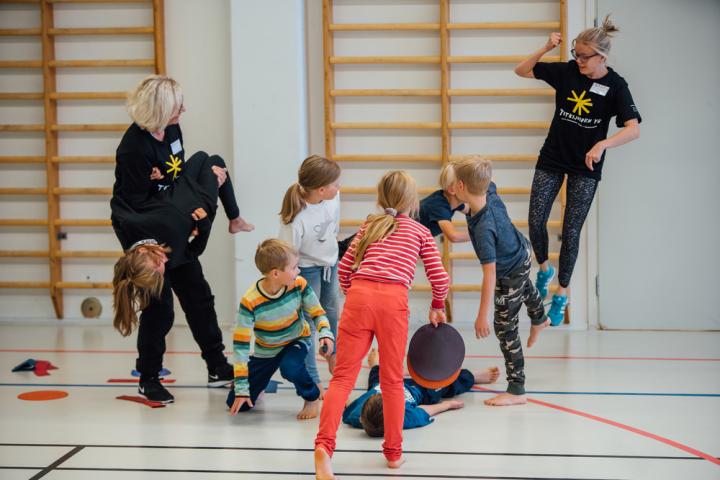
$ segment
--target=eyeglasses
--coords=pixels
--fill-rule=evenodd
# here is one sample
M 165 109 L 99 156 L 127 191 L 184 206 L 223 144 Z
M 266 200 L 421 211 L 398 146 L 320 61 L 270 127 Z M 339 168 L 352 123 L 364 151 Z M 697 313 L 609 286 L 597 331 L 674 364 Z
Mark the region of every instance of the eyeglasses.
M 580 62 L 586 62 L 592 58 L 601 54 L 595 53 L 591 55 L 578 55 L 575 49 L 574 48 L 570 50 L 570 52 L 573 58 Z

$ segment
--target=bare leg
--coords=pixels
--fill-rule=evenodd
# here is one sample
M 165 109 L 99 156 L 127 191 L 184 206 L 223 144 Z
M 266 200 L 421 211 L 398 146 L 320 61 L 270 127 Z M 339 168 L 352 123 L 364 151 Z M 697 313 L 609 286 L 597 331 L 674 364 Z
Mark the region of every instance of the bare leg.
M 376 348 L 372 348 L 367 357 L 367 362 L 368 366 L 372 368 L 374 366 L 378 365 L 379 363 L 379 356 L 378 352 Z
M 550 320 L 548 317 L 542 324 L 536 325 L 531 325 L 531 329 L 529 337 L 527 343 L 528 348 L 532 347 L 537 340 L 538 336 L 542 330 L 550 325 Z
M 328 364 L 329 373 L 332 375 L 333 374 L 336 361 L 336 354 L 332 354 L 327 360 Z
M 528 403 L 525 395 L 515 395 L 508 393 L 502 393 L 494 397 L 486 400 L 485 399 L 484 403 L 489 406 L 507 406 L 524 404 Z
M 496 382 L 499 377 L 500 371 L 496 365 L 495 367 L 490 367 L 478 372 L 473 372 L 474 380 L 474 384 L 490 384 Z
M 331 458 L 325 450 L 321 448 L 316 448 L 314 452 L 314 460 L 317 480 L 331 480 L 335 478 L 332 468 Z
M 311 401 L 306 400 L 302 409 L 297 415 L 297 419 L 302 420 L 309 419 L 317 417 L 318 413 L 319 413 L 320 401 L 319 399 Z

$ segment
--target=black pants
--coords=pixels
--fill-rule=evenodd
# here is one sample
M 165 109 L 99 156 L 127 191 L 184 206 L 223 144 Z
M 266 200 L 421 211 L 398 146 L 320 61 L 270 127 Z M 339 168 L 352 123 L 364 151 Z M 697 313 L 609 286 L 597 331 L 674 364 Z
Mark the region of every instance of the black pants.
M 578 255 L 581 230 L 591 206 L 599 182 L 594 179 L 575 174 L 568 174 L 566 206 L 563 221 L 558 280 L 560 285 L 565 289 L 569 284 Z M 532 185 L 529 212 L 529 235 L 537 261 L 541 264 L 548 260 L 548 238 L 547 223 L 555 199 L 562 185 L 565 174 L 552 172 L 536 168 Z
M 180 265 L 165 272 L 164 285 L 160 298 L 155 299 L 141 312 L 137 341 L 138 356 L 135 368 L 144 376 L 156 375 L 162 368 L 166 345 L 165 338 L 174 323 L 173 290 L 177 296 L 184 312 L 193 337 L 201 349 L 201 356 L 205 361 L 209 370 L 213 370 L 218 366 L 227 362 L 225 357 L 222 336 L 214 306 L 214 297 L 204 276 L 200 262 L 196 258 L 194 261 Z
M 320 395 L 320 390 L 308 373 L 305 364 L 305 359 L 308 353 L 308 344 L 301 339 L 286 346 L 274 357 L 267 358 L 251 356 L 248 365 L 248 373 L 250 396 L 253 405 L 261 392 L 265 390 L 272 376 L 279 368 L 282 377 L 295 385 L 297 395 L 308 401 L 313 401 L 318 399 Z M 235 399 L 235 391 L 231 388 L 226 401 L 227 405 L 231 407 Z M 246 402 L 239 411 L 245 411 L 251 408 Z
M 205 151 L 199 151 L 194 154 L 186 161 L 183 175 L 189 175 L 196 179 L 201 186 L 210 193 L 214 190 L 221 202 L 229 220 L 232 220 L 238 217 L 240 213 L 234 192 L 234 189 L 229 171 L 226 181 L 218 189 L 217 184 L 217 178 L 207 166 L 218 166 L 222 168 L 227 168 L 226 164 L 220 156 L 216 155 L 209 156 Z M 208 177 L 208 173 L 212 174 Z

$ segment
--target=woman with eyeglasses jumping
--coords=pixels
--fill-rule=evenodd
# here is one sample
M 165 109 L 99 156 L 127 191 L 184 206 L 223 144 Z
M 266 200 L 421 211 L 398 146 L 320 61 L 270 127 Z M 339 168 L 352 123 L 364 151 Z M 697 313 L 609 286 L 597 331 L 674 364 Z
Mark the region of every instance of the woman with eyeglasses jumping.
M 566 293 L 578 253 L 581 230 L 593 200 L 600 179 L 606 150 L 625 144 L 639 137 L 641 117 L 625 80 L 606 64 L 611 45 L 612 34 L 619 31 L 607 15 L 601 26 L 584 30 L 573 40 L 571 52 L 574 61 L 548 63 L 539 61 L 541 57 L 564 41 L 559 32 L 551 33 L 545 45 L 518 65 L 514 71 L 518 76 L 543 80 L 555 89 L 556 108 L 546 140 L 540 151 L 532 185 L 529 212 L 529 235 L 540 269 L 537 275 L 536 285 L 542 297 L 547 296 L 549 284 L 556 271 L 548 262 L 548 233 L 546 225 L 555 199 L 567 174 L 567 195 L 562 231 L 562 241 L 559 259 L 559 287 L 553 296 L 549 314 L 551 325 L 556 326 L 563 322 L 568 299 Z M 616 117 L 616 125 L 621 129 L 608 138 L 607 133 L 612 117 Z

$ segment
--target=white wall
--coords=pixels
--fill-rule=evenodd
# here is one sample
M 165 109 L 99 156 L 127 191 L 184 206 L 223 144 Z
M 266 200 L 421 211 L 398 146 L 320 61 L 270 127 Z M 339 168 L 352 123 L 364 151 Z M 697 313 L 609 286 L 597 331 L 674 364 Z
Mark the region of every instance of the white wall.
M 716 247 L 720 236 L 720 191 L 717 185 L 720 174 L 716 143 L 720 118 L 716 92 L 720 79 L 720 56 L 715 52 L 720 42 L 720 3 L 715 0 L 694 0 L 686 2 L 667 0 L 638 1 L 598 0 L 598 16 L 611 12 L 620 30 L 610 55 L 611 63 L 628 81 L 636 103 L 643 117 L 640 140 L 609 151 L 600 190 L 599 226 L 600 322 L 603 328 L 624 329 L 720 329 L 720 314 L 714 300 L 718 294 L 720 262 Z
M 201 149 L 220 154 L 232 163 L 232 119 L 230 114 L 229 51 L 229 1 L 198 2 L 190 0 L 165 0 L 165 11 L 167 72 L 183 84 L 188 111 L 182 120 L 187 152 Z M 219 316 L 224 323 L 233 322 L 235 307 L 234 273 L 225 266 L 233 254 L 233 240 L 227 232 L 227 221 L 219 214 L 208 249 L 202 259 L 207 277 L 214 291 Z M 144 5 L 56 4 L 55 27 L 152 25 L 151 9 Z M 126 37 L 119 39 L 80 37 L 58 37 L 56 44 L 57 58 L 151 58 L 153 50 L 150 37 Z M 127 91 L 151 71 L 147 69 L 58 69 L 58 91 Z M 0 290 L 0 319 L 55 318 L 47 290 Z M 130 123 L 121 101 L 67 101 L 59 103 L 59 123 Z M 61 134 L 60 155 L 114 155 L 121 133 Z M 61 186 L 113 186 L 113 165 L 70 165 L 61 167 Z M 67 228 L 68 237 L 62 247 L 69 250 L 113 250 L 120 248 L 110 229 Z M 111 281 L 113 261 L 69 259 L 64 262 L 64 279 L 72 281 Z M 48 280 L 47 260 L 42 259 L 4 259 L 0 260 L 0 280 Z M 108 199 L 96 197 L 62 198 L 61 215 L 67 218 L 109 218 Z M 0 249 L 47 249 L 47 234 L 45 229 L 1 228 Z M 0 218 L 45 218 L 45 197 L 2 197 L 0 201 Z M 0 165 L 0 187 L 45 186 L 45 175 L 43 166 Z M 0 123 L 43 123 L 42 102 L 3 102 L 0 106 Z M 43 136 L 37 134 L 23 135 L 4 133 L 0 135 L 2 155 L 44 155 Z M 4 5 L 0 6 L 0 28 L 40 27 L 40 19 L 36 5 Z M 40 71 L 3 70 L 0 79 L 0 92 L 42 91 L 42 77 Z M 3 36 L 0 59 L 41 58 L 39 38 Z M 70 290 L 65 292 L 65 315 L 68 320 L 80 318 L 79 304 L 86 296 L 98 296 L 103 304 L 103 320 L 111 319 L 111 299 L 107 290 Z

